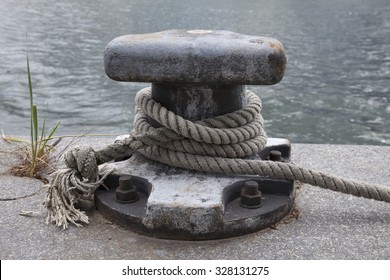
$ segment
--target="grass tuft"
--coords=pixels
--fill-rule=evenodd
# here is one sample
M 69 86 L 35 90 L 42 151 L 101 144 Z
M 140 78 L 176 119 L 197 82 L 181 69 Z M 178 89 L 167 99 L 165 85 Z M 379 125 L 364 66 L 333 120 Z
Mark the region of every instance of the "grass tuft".
M 22 144 L 16 155 L 19 157 L 19 161 L 11 167 L 10 172 L 13 175 L 23 177 L 34 177 L 44 181 L 44 172 L 48 172 L 51 168 L 50 164 L 52 152 L 54 151 L 54 145 L 50 145 L 49 142 L 60 125 L 59 121 L 55 126 L 48 134 L 46 130 L 46 117 L 43 118 L 41 129 L 39 126 L 38 107 L 34 102 L 33 89 L 30 68 L 29 57 L 27 53 L 27 69 L 28 85 L 30 104 L 30 141 L 18 138 L 6 137 L 2 131 L 3 140 L 10 142 L 18 143 Z

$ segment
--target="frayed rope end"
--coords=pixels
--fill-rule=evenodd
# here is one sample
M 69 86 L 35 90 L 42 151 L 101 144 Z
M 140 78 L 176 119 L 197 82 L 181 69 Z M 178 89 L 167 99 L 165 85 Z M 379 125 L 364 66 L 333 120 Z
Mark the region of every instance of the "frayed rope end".
M 75 205 L 80 199 L 87 200 L 92 200 L 95 191 L 103 182 L 107 176 L 113 172 L 115 168 L 108 168 L 106 166 L 101 169 L 101 175 L 100 180 L 98 174 L 94 175 L 94 179 L 84 179 L 79 170 L 72 168 L 68 168 L 55 171 L 52 175 L 51 181 L 48 185 L 48 189 L 46 197 L 42 205 L 47 209 L 46 223 L 48 224 L 53 222 L 57 226 L 66 229 L 71 223 L 78 227 L 82 226 L 80 222 L 88 224 L 89 220 L 85 212 L 76 208 Z

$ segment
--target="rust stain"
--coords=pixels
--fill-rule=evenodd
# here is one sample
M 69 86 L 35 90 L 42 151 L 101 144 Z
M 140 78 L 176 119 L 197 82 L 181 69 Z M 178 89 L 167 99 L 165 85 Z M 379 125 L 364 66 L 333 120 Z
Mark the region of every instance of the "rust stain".
M 273 77 L 275 77 L 274 82 L 278 82 L 283 78 L 286 66 L 286 57 L 284 51 L 283 45 L 279 42 L 277 41 L 273 41 L 269 43 L 269 45 L 273 51 L 273 52 L 268 55 L 268 61 L 270 65 L 273 69 L 275 74 L 277 74 Z
M 284 224 L 288 224 L 294 221 L 294 220 L 298 220 L 300 216 L 300 212 L 298 208 L 294 207 L 293 207 L 289 213 L 283 220 L 279 222 L 269 226 L 270 229 L 277 230 L 279 225 L 279 224 L 283 223 Z

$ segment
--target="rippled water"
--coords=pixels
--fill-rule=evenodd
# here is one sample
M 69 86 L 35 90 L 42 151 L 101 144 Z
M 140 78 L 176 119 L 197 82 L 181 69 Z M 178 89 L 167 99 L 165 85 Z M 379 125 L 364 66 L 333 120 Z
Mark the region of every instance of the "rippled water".
M 250 86 L 262 99 L 268 135 L 274 137 L 286 137 L 295 142 L 315 143 L 368 144 L 390 144 L 390 0 L 331 0 L 327 1 L 289 0 L 196 1 L 106 0 L 66 0 L 61 2 L 46 0 L 0 0 L 0 127 L 8 134 L 29 134 L 29 107 L 26 70 L 26 49 L 29 53 L 36 103 L 48 120 L 49 127 L 61 120 L 59 134 L 76 133 L 90 131 L 96 133 L 125 133 L 130 130 L 134 112 L 134 95 L 145 84 L 114 82 L 105 76 L 103 64 L 103 52 L 106 44 L 115 37 L 126 34 L 154 32 L 169 29 L 225 29 L 245 34 L 275 37 L 284 44 L 288 59 L 286 76 L 277 86 Z

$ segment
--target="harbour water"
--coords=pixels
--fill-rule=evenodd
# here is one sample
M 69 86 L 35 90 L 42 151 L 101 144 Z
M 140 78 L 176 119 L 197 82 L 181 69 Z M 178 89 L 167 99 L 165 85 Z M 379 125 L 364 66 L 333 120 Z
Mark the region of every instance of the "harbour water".
M 26 63 L 26 52 L 29 52 L 35 101 L 42 117 L 46 116 L 49 128 L 61 121 L 57 134 L 94 133 L 124 134 L 131 130 L 134 113 L 134 96 L 138 90 L 149 85 L 138 83 L 122 83 L 110 80 L 105 74 L 103 64 L 103 52 L 107 43 L 116 37 L 124 34 L 154 32 L 170 29 L 223 29 L 245 34 L 273 37 L 283 42 L 288 58 L 287 67 L 284 79 L 275 86 L 249 86 L 261 97 L 268 136 L 289 138 L 292 142 L 314 143 L 390 145 L 390 0 L 332 0 L 326 1 L 288 0 L 212 0 L 189 1 L 171 0 L 163 1 L 141 0 L 67 0 L 61 1 L 39 0 L 0 0 L 0 127 L 7 135 L 29 135 L 29 106 Z

